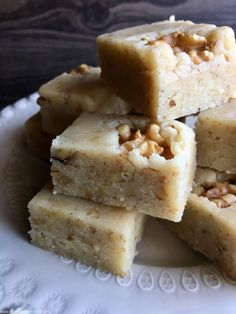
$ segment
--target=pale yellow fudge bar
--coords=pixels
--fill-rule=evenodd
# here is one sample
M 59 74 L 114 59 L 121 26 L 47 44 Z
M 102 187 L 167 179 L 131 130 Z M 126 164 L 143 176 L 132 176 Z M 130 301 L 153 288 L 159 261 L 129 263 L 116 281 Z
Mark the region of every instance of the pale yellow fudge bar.
M 231 28 L 205 24 L 195 24 L 189 21 L 164 21 L 156 23 L 129 28 L 101 35 L 97 39 L 97 43 L 102 71 L 102 79 L 121 97 L 133 106 L 136 112 L 155 117 L 160 121 L 171 120 L 217 106 L 225 102 L 235 93 L 236 81 L 236 51 L 234 33 Z
M 164 218 L 174 221 L 180 221 L 192 185 L 195 163 L 195 144 L 193 131 L 183 123 L 176 121 L 164 122 L 158 125 L 145 116 L 131 116 L 107 115 L 92 113 L 83 113 L 75 122 L 53 141 L 51 150 L 52 166 L 51 171 L 55 192 L 81 197 L 108 205 L 124 207 L 129 210 L 135 210 L 152 216 Z
M 145 219 L 145 215 L 132 211 L 127 211 L 118 207 L 104 206 L 91 201 L 71 197 L 63 195 L 54 195 L 50 185 L 47 185 L 31 200 L 28 206 L 29 207 L 31 228 L 30 235 L 33 244 L 69 258 L 79 260 L 88 265 L 122 276 L 126 275 L 131 266 L 136 253 L 136 244 L 141 240 Z
M 181 223 L 166 223 L 169 228 L 196 250 L 208 257 L 211 261 L 216 262 L 220 269 L 233 279 L 236 280 L 236 193 L 236 176 L 223 173 L 208 169 L 201 169 L 197 176 L 197 182 L 188 200 Z
M 50 157 L 50 149 L 53 137 L 53 136 L 42 131 L 41 124 L 41 117 L 40 113 L 37 113 L 27 120 L 25 124 L 25 132 L 28 148 L 30 152 L 31 152 L 41 159 L 47 161 L 49 161 Z
M 125 114 L 130 111 L 129 105 L 118 97 L 112 92 L 106 88 L 100 78 L 100 68 L 93 67 L 83 64 L 68 73 L 62 74 L 45 84 L 41 86 L 38 92 L 39 94 L 38 102 L 41 107 L 42 123 L 42 127 L 44 131 L 53 135 L 57 135 L 64 131 L 83 111 L 96 111 L 104 113 Z
M 199 114 L 196 126 L 197 146 L 197 160 L 199 166 L 213 168 L 217 170 L 236 174 L 236 99 L 233 99 L 222 106 L 204 111 Z

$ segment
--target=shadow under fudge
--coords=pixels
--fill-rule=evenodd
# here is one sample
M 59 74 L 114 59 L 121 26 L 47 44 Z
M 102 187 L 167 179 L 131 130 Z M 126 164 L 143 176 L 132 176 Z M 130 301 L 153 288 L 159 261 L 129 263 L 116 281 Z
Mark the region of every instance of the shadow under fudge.
M 27 151 L 26 139 L 25 139 L 23 126 L 22 126 L 13 132 L 12 137 L 17 138 L 17 144 L 10 154 L 12 157 L 7 162 L 4 171 L 4 179 L 3 188 L 6 199 L 6 206 L 0 209 L 1 219 L 3 220 L 16 232 L 22 237 L 29 241 L 28 230 L 29 232 L 30 227 L 28 219 L 29 215 L 27 205 L 30 200 L 46 182 L 49 177 L 49 165 L 41 161 L 32 154 Z

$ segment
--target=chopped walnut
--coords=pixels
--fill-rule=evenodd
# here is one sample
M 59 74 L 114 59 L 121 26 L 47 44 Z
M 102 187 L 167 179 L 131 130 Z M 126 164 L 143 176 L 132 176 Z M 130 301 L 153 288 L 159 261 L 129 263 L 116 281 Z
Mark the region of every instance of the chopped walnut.
M 193 189 L 193 193 L 198 194 L 196 195 L 200 196 L 204 195 L 205 191 L 204 187 L 200 186 L 195 187 Z
M 145 137 L 141 132 L 139 129 L 137 130 L 133 133 L 132 138 L 135 140 L 144 140 L 145 138 Z
M 217 182 L 214 186 L 213 188 L 209 188 L 207 192 L 206 191 L 206 195 L 209 199 L 220 198 L 224 195 L 225 195 L 229 193 L 229 184 L 226 182 Z
M 209 200 L 214 199 L 220 198 L 222 196 L 220 192 L 217 188 L 213 188 L 209 189 L 206 193 L 206 196 Z
M 229 183 L 227 182 L 217 182 L 215 185 L 215 186 L 218 190 L 221 195 L 225 195 L 229 193 Z
M 195 64 L 199 64 L 204 61 L 211 61 L 209 60 L 213 59 L 214 55 L 212 52 L 205 50 L 203 51 L 189 51 L 188 53 L 190 57 Z
M 157 124 L 153 123 L 149 123 L 151 124 L 148 124 L 146 128 L 145 133 L 148 139 L 149 139 L 159 144 L 161 144 L 165 141 L 164 140 L 160 134 L 160 128 Z
M 207 62 L 214 58 L 214 53 L 210 51 L 210 48 L 208 44 L 208 40 L 203 36 L 195 34 L 190 34 L 179 32 L 175 32 L 168 35 L 165 35 L 157 39 L 153 39 L 143 38 L 141 39 L 147 41 L 146 45 L 151 46 L 157 46 L 163 41 L 169 45 L 172 49 L 174 53 L 185 52 L 187 53 L 195 64 L 199 64 L 204 61 Z
M 141 139 L 137 139 L 135 140 L 130 140 L 126 142 L 125 142 L 121 145 L 128 151 L 130 151 L 134 149 L 139 148 L 140 144 L 141 146 L 142 141 Z
M 131 134 L 130 127 L 126 124 L 122 124 L 120 125 L 119 125 L 117 129 L 121 139 L 122 139 L 123 142 L 127 141 L 130 138 Z
M 205 37 L 195 34 L 177 33 L 176 38 L 177 36 L 177 46 L 183 50 L 183 51 L 198 50 L 205 50 L 205 49 L 207 45 L 207 40 Z
M 230 204 L 229 204 L 225 201 L 222 199 L 216 199 L 218 198 L 210 200 L 215 203 L 217 207 L 222 208 L 224 208 L 230 206 Z
M 119 142 L 121 146 L 125 148 L 128 152 L 134 149 L 139 149 L 141 155 L 145 157 L 150 157 L 154 153 L 161 155 L 167 159 L 173 158 L 173 154 L 171 152 L 169 147 L 160 133 L 160 128 L 157 124 L 153 123 L 149 123 L 143 132 L 139 129 L 135 130 L 131 130 L 128 124 L 122 124 L 117 127 L 117 129 L 119 136 Z
M 178 32 L 174 32 L 174 33 L 169 34 L 153 40 L 145 38 L 143 38 L 143 40 L 147 40 L 147 45 L 153 46 L 158 44 L 160 41 L 164 41 L 166 43 L 171 46 L 172 49 L 177 49 L 176 53 L 177 52 L 181 51 L 185 51 L 187 52 L 193 50 L 205 50 L 207 47 L 207 40 L 205 37 L 197 35 L 198 34 L 190 34 Z
M 223 196 L 222 199 L 228 203 L 228 204 L 232 204 L 236 202 L 236 195 L 232 194 L 227 194 Z
M 70 74 L 75 75 L 88 73 L 91 67 L 86 64 L 82 64 L 72 69 L 69 73 Z
M 214 57 L 214 53 L 210 51 L 206 50 L 202 50 L 204 51 L 199 51 L 198 54 L 200 58 L 204 61 L 209 61 L 213 59 Z
M 162 154 L 164 150 L 164 148 L 159 146 L 158 143 L 155 142 L 151 140 L 147 140 L 147 139 L 140 144 L 139 148 L 142 156 L 148 157 L 154 153 Z
M 214 184 L 210 187 L 196 186 L 198 187 L 193 188 L 193 193 L 197 194 L 198 196 L 202 196 L 206 197 L 211 201 L 215 203 L 217 207 L 222 208 L 228 207 L 235 203 L 236 203 L 236 185 L 232 184 L 231 184 L 227 181 L 223 182 L 218 182 Z

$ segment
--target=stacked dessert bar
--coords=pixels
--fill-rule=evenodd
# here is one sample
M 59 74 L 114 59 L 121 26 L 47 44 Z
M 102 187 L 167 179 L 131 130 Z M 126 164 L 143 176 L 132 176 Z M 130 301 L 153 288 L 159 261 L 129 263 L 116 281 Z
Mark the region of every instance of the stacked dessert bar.
M 223 272 L 232 278 L 236 280 L 236 100 L 233 99 L 219 107 L 202 112 L 198 115 L 198 119 L 196 125 L 197 147 L 197 162 L 199 166 L 195 174 L 195 181 L 193 186 L 193 190 L 189 197 L 182 220 L 179 224 L 166 223 L 167 225 L 194 248 L 204 254 L 211 260 L 217 263 Z
M 111 113 L 122 114 L 126 114 L 131 110 L 128 104 L 105 87 L 100 77 L 100 69 L 83 64 L 66 73 L 64 73 L 42 86 L 38 91 L 39 97 L 37 102 L 40 106 L 40 112 L 36 114 L 28 120 L 25 126 L 25 131 L 29 149 L 43 160 L 49 160 L 49 155 L 52 139 L 66 129 L 83 111 L 98 112 L 107 114 Z
M 121 276 L 127 274 L 135 255 L 137 242 L 141 240 L 146 216 L 161 218 L 163 222 L 194 247 L 219 264 L 229 275 L 236 277 L 236 226 L 234 231 L 236 220 L 236 187 L 233 183 L 236 164 L 234 157 L 234 133 L 236 102 L 230 100 L 236 92 L 236 51 L 234 33 L 231 28 L 204 24 L 197 24 L 187 21 L 165 21 L 131 28 L 99 36 L 97 40 L 101 69 L 83 65 L 59 76 L 40 88 L 38 102 L 41 107 L 40 112 L 26 123 L 27 139 L 32 151 L 46 158 L 49 144 L 51 148 L 51 180 L 29 203 L 32 243 L 41 247 Z M 197 146 L 194 131 L 183 121 L 185 116 L 200 112 L 196 128 Z M 214 238 L 219 237 L 220 250 Z M 196 147 L 198 167 L 196 171 Z M 202 236 L 206 232 L 207 242 Z

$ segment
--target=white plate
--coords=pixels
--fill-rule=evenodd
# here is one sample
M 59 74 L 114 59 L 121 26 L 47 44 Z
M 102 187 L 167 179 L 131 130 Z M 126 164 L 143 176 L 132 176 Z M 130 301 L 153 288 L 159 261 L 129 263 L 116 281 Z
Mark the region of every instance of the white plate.
M 5 108 L 0 115 L 0 170 L 1 186 L 0 195 L 1 199 L 0 208 L 0 310 L 12 309 L 10 313 L 39 314 L 100 314 L 133 313 L 137 314 L 150 313 L 172 313 L 176 314 L 219 313 L 235 314 L 236 301 L 235 297 L 236 289 L 233 283 L 219 273 L 217 269 L 199 254 L 195 253 L 186 245 L 167 230 L 157 220 L 151 219 L 146 227 L 144 238 L 138 249 L 139 253 L 129 275 L 123 279 L 91 268 L 74 261 L 65 259 L 31 245 L 27 232 L 29 228 L 27 220 L 27 202 L 36 193 L 46 180 L 48 172 L 48 166 L 27 153 L 23 131 L 24 121 L 39 109 L 35 103 L 36 93 L 28 98 L 19 101 L 12 106 Z

